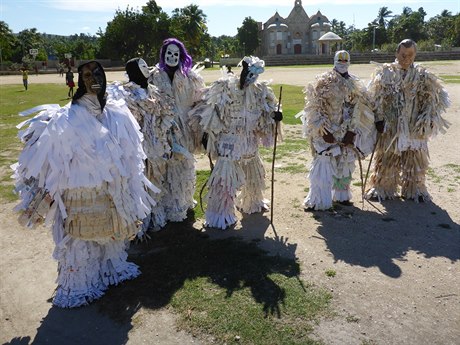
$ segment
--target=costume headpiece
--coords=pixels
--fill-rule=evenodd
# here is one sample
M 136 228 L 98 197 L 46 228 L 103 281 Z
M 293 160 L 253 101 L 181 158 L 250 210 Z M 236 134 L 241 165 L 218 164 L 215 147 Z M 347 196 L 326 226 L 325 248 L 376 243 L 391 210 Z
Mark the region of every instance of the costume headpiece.
M 253 56 L 245 56 L 238 65 L 239 67 L 243 67 L 240 77 L 240 87 L 241 89 L 246 86 L 256 81 L 259 75 L 264 72 L 265 62 L 257 57 Z
M 344 50 L 340 50 L 335 53 L 334 60 L 334 66 L 335 70 L 341 74 L 347 73 L 350 65 L 350 55 L 348 51 Z

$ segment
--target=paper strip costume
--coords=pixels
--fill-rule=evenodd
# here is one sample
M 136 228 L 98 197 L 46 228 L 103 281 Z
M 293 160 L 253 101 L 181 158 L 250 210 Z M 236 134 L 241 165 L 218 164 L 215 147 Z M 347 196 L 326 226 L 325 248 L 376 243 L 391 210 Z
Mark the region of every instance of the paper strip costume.
M 304 201 L 304 207 L 316 210 L 325 210 L 332 207 L 333 201 L 344 202 L 349 202 L 352 197 L 350 186 L 352 175 L 355 168 L 355 162 L 357 154 L 366 155 L 372 151 L 375 140 L 374 114 L 369 106 L 369 102 L 364 85 L 355 77 L 348 73 L 348 67 L 350 63 L 350 54 L 346 51 L 339 51 L 335 54 L 334 63 L 334 69 L 330 71 L 317 76 L 316 81 L 309 84 L 305 90 L 305 107 L 302 116 L 304 136 L 310 139 L 313 158 L 309 173 L 310 187 L 309 192 Z
M 263 72 L 264 62 L 253 56 L 243 58 L 243 70 L 240 78 L 229 74 L 215 82 L 207 89 L 202 101 L 191 113 L 192 127 L 199 127 L 208 134 L 207 151 L 217 160 L 208 182 L 207 206 L 205 226 L 224 229 L 236 222 L 235 205 L 244 213 L 261 212 L 266 206 L 267 201 L 263 197 L 263 191 L 265 187 L 265 170 L 259 155 L 259 145 L 269 146 L 273 145 L 273 136 L 274 124 L 273 113 L 276 109 L 277 101 L 272 89 L 268 86 L 268 82 L 256 82 L 257 76 Z
M 146 157 L 142 149 L 140 128 L 124 102 L 105 98 L 105 75 L 101 65 L 93 61 L 79 67 L 79 87 L 71 103 L 63 107 L 50 107 L 19 126 L 29 125 L 19 135 L 24 144 L 18 163 L 14 165 L 16 186 L 22 202 L 15 209 L 23 211 L 19 221 L 25 225 L 32 227 L 44 220 L 47 225 L 51 225 L 55 248 L 53 256 L 58 262 L 57 287 L 53 301 L 54 306 L 68 308 L 82 306 L 102 296 L 108 287 L 138 276 L 140 272 L 135 264 L 127 262 L 126 242 L 135 237 L 139 229 L 140 221 L 148 215 L 154 202 L 146 190 L 158 191 L 144 175 L 144 161 Z

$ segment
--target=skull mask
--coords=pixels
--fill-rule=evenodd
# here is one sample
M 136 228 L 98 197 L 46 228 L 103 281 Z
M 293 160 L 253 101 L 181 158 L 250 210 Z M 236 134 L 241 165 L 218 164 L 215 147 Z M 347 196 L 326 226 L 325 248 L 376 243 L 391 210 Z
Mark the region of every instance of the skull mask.
M 104 72 L 96 62 L 92 62 L 83 66 L 81 70 L 81 74 L 87 93 L 94 94 L 98 94 L 101 92 L 103 92 L 105 80 Z
M 178 46 L 174 44 L 170 44 L 169 46 L 168 44 L 165 54 L 165 61 L 166 65 L 170 67 L 174 67 L 178 66 L 180 59 L 180 50 Z

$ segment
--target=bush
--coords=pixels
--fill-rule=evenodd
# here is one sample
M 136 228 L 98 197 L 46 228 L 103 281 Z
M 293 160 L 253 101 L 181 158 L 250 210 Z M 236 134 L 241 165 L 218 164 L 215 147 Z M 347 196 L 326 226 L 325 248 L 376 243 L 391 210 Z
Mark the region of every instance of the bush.
M 424 40 L 417 42 L 417 50 L 420 51 L 435 51 L 435 41 L 431 39 L 427 39 L 429 40 Z
M 386 43 L 381 46 L 381 52 L 391 53 L 395 53 L 397 49 L 398 44 L 396 43 Z

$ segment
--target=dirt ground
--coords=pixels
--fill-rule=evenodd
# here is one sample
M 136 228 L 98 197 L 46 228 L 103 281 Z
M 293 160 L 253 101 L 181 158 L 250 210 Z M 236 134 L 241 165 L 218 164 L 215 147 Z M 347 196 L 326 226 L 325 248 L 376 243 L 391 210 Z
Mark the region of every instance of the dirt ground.
M 206 230 L 211 238 L 238 236 L 248 240 L 257 239 L 260 247 L 276 254 L 297 258 L 301 266 L 301 279 L 332 291 L 334 316 L 321 320 L 315 327 L 313 336 L 328 345 L 361 344 L 430 344 L 449 345 L 460 344 L 460 195 L 458 139 L 460 135 L 460 84 L 445 84 L 453 103 L 444 117 L 452 124 L 448 131 L 430 143 L 431 165 L 433 172 L 429 174 L 427 184 L 434 202 L 420 204 L 400 200 L 361 204 L 359 187 L 353 187 L 355 206 L 338 208 L 335 212 L 305 213 L 301 205 L 308 182 L 305 173 L 276 175 L 274 210 L 274 227 L 269 226 L 269 213 L 242 218 L 235 229 L 226 231 Z M 209 340 L 199 339 L 177 329 L 175 315 L 166 307 L 151 308 L 141 307 L 134 313 L 130 321 L 120 324 L 100 313 L 94 305 L 74 310 L 63 310 L 52 307 L 50 299 L 55 288 L 56 264 L 51 257 L 53 245 L 49 230 L 44 228 L 30 230 L 19 227 L 12 209 L 15 204 L 1 204 L 0 212 L 0 342 L 9 344 L 207 344 Z M 304 85 L 326 69 L 322 67 L 310 68 L 269 68 L 260 78 L 273 80 L 276 84 Z M 424 63 L 433 73 L 460 76 L 460 61 L 454 62 Z M 30 75 L 30 87 L 40 83 L 64 83 L 64 78 L 55 75 Z M 350 72 L 367 82 L 375 65 L 351 65 Z M 22 84 L 20 75 L 0 77 L 0 84 Z M 286 136 L 301 138 L 300 126 L 285 126 Z M 204 80 L 211 82 L 221 75 L 219 71 L 203 71 Z M 123 72 L 108 72 L 108 80 L 124 80 Z M 305 150 L 298 153 L 299 157 L 308 157 L 307 166 L 311 155 Z M 325 270 L 335 270 L 335 277 L 328 277 Z M 202 223 L 198 220 L 193 226 L 201 229 Z M 280 158 L 277 162 L 280 166 L 287 163 Z M 199 158 L 199 164 L 206 166 L 205 160 Z M 139 249 L 135 247 L 132 249 L 133 256 Z M 267 166 L 268 178 L 271 166 Z

